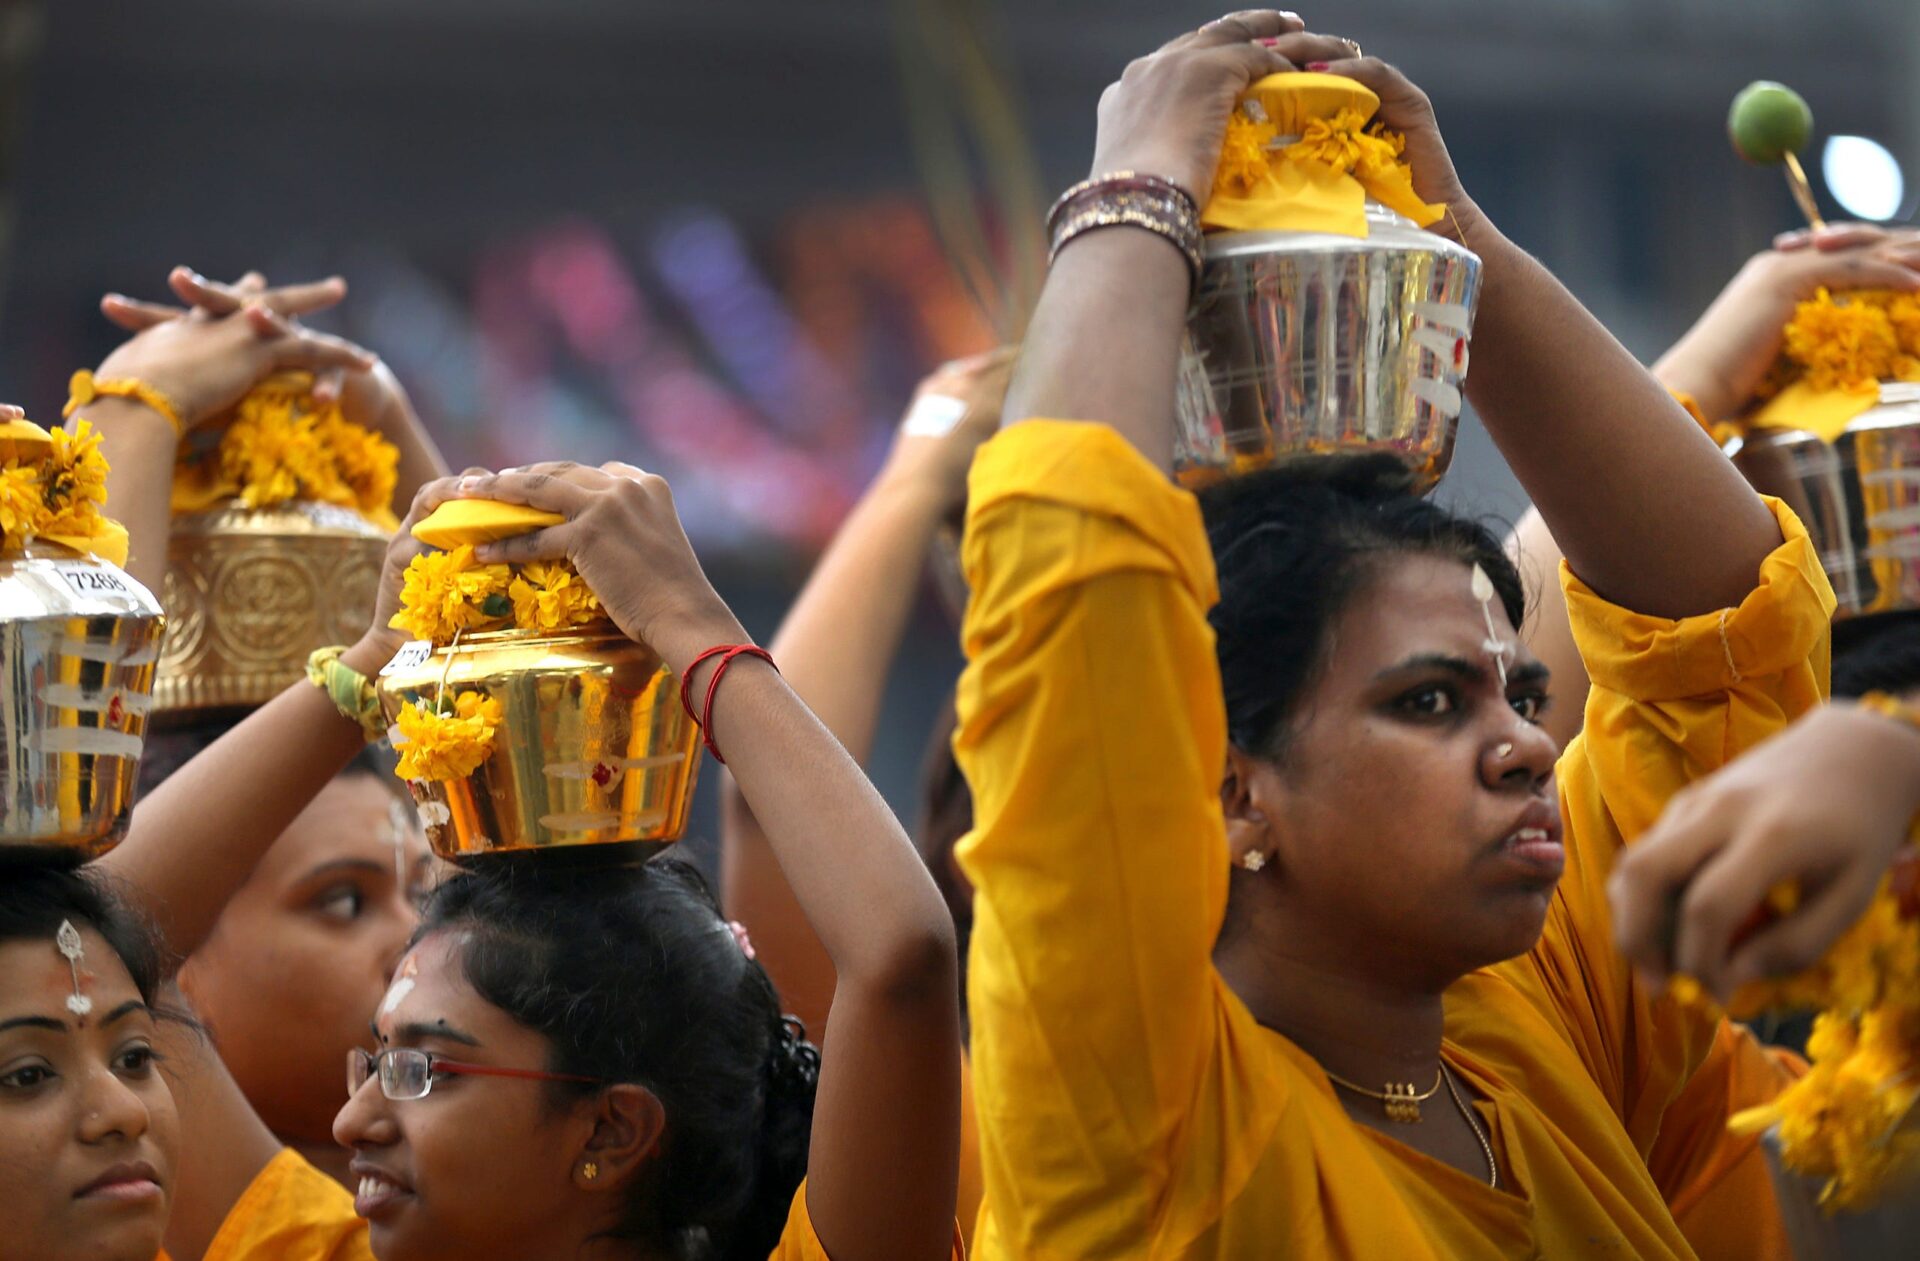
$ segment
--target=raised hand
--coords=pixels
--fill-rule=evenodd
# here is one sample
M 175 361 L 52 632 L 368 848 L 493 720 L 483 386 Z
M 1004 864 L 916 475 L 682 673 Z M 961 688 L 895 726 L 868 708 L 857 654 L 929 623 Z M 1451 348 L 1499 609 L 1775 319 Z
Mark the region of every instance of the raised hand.
M 1100 101 L 1092 175 L 1099 176 L 1125 170 L 1160 176 L 1178 184 L 1203 205 L 1211 188 L 1229 115 L 1239 95 L 1256 79 L 1314 62 L 1352 56 L 1353 44 L 1340 38 L 1307 34 L 1298 15 L 1274 10 L 1250 10 L 1222 17 L 1129 64 L 1119 80 L 1106 89 Z
M 1744 984 L 1808 967 L 1859 917 L 1903 842 L 1920 803 L 1920 730 L 1857 706 L 1834 705 L 1816 711 L 1755 751 L 1674 796 L 1657 825 L 1626 851 L 1609 883 L 1619 949 L 1641 969 L 1655 976 L 1683 972 L 1723 999 Z M 1791 881 L 1800 886 L 1794 911 L 1744 936 L 1775 886 Z
M 431 484 L 416 501 L 415 511 L 428 510 L 449 498 L 473 498 L 522 505 L 563 515 L 563 523 L 475 548 L 480 563 L 522 563 L 538 560 L 570 561 L 623 633 L 652 647 L 678 672 L 699 652 L 717 643 L 744 641 L 746 634 L 706 578 L 679 520 L 665 480 L 628 464 L 611 463 L 596 467 L 567 463 L 546 463 L 494 474 L 470 475 Z
M 975 453 L 999 428 L 1010 376 L 1018 354 L 1017 348 L 1005 347 L 940 365 L 920 383 L 901 423 L 882 476 L 907 481 L 936 497 L 943 512 L 954 510 L 965 502 L 967 473 Z
M 1892 231 L 1863 224 L 1841 224 L 1820 233 L 1802 231 L 1777 238 L 1775 248 L 1752 256 L 1688 332 L 1657 363 L 1653 372 L 1668 387 L 1691 395 L 1711 421 L 1730 418 L 1744 411 L 1780 353 L 1783 331 L 1798 303 L 1814 296 L 1818 290 L 1887 289 L 1910 292 L 1920 290 L 1920 231 Z
M 374 356 L 342 339 L 305 328 L 258 296 L 249 295 L 220 315 L 208 310 L 158 319 L 151 310 L 136 313 L 125 298 L 103 306 L 111 318 L 142 321 L 146 326 L 106 357 L 95 373 L 101 379 L 134 378 L 154 387 L 173 402 L 182 424 L 190 428 L 227 410 L 260 380 L 276 370 L 299 369 L 319 374 L 337 369 L 363 372 L 373 366 Z M 294 305 L 311 305 L 334 293 L 331 282 L 323 282 L 300 297 Z

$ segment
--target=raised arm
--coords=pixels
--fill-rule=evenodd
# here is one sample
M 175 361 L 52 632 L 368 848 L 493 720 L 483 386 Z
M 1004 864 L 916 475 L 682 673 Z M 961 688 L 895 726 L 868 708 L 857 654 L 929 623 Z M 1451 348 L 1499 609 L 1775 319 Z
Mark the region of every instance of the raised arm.
M 1675 618 L 1737 605 L 1755 586 L 1761 562 L 1781 541 L 1780 530 L 1760 499 L 1673 397 L 1539 264 L 1501 234 L 1460 187 L 1425 95 L 1393 67 L 1374 58 L 1335 61 L 1325 69 L 1363 83 L 1380 97 L 1379 120 L 1404 134 L 1416 191 L 1427 201 L 1448 206 L 1447 226 L 1483 259 L 1482 292 L 1474 333 L 1474 366 L 1466 387 L 1480 417 L 1560 544 L 1573 570 L 1606 599 L 1643 614 Z
M 183 957 L 197 948 L 266 850 L 365 744 L 363 727 L 341 713 L 321 689 L 303 680 L 292 685 L 175 772 L 135 808 L 127 838 L 99 862 L 144 901 L 173 953 Z M 408 530 L 428 498 L 424 492 L 389 548 L 376 607 L 367 632 L 339 658 L 344 665 L 372 677 L 388 662 L 405 637 L 389 627 L 406 565 L 421 549 Z
M 1692 399 L 1703 417 L 1712 422 L 1736 417 L 1748 408 L 1779 352 L 1783 329 L 1797 304 L 1823 287 L 1834 290 L 1858 287 L 1920 290 L 1920 233 L 1891 233 L 1870 226 L 1847 224 L 1817 235 L 1793 235 L 1781 246 L 1751 257 L 1684 336 L 1655 363 L 1651 373 L 1665 389 Z M 1510 544 L 1529 582 L 1531 615 L 1524 631 L 1533 652 L 1551 669 L 1553 705 L 1543 722 L 1563 746 L 1581 728 L 1589 680 L 1570 631 L 1565 600 L 1557 578 L 1561 551 L 1538 510 L 1530 509 L 1518 523 Z
M 809 1161 L 806 1204 L 819 1240 L 837 1261 L 947 1258 L 952 1244 L 959 1141 L 957 964 L 951 919 L 917 853 L 854 759 L 776 671 L 753 658 L 738 658 L 716 693 L 711 732 L 838 977 L 829 1023 L 832 1049 L 823 1059 Z M 710 646 L 748 642 L 742 627 L 710 587 L 684 535 L 664 481 L 627 466 L 551 465 L 512 474 L 462 479 L 460 493 L 558 512 L 568 520 L 551 528 L 489 545 L 476 555 L 482 562 L 569 559 L 625 633 L 650 645 L 680 674 Z M 710 683 L 710 661 L 690 679 L 696 696 Z
M 129 530 L 129 573 L 157 593 L 165 574 L 172 480 L 178 443 L 186 431 L 224 412 L 271 372 L 288 369 L 364 371 L 374 360 L 363 349 L 299 326 L 292 316 L 334 304 L 344 293 L 343 283 L 332 280 L 269 291 L 246 290 L 246 299 L 220 314 L 196 310 L 193 314 L 110 295 L 102 306 L 117 323 L 142 330 L 103 359 L 94 376 L 101 382 L 137 382 L 156 392 L 178 413 L 170 419 L 147 402 L 120 395 L 102 395 L 78 410 L 102 435 L 102 451 L 111 466 L 107 491 L 112 513 Z M 200 282 L 186 268 L 177 268 L 174 281 L 182 285 Z
M 966 473 L 974 452 L 997 428 L 1011 362 L 1010 353 L 1000 350 L 943 366 L 921 383 L 885 467 L 837 532 L 770 645 L 787 682 L 856 761 L 864 764 L 872 745 L 892 663 L 899 651 L 920 585 L 920 577 L 937 528 L 964 505 Z M 730 775 L 722 784 L 721 869 L 724 907 L 747 926 L 786 1006 L 812 1029 L 821 1029 L 835 989 L 832 963 L 788 885 L 760 824 Z

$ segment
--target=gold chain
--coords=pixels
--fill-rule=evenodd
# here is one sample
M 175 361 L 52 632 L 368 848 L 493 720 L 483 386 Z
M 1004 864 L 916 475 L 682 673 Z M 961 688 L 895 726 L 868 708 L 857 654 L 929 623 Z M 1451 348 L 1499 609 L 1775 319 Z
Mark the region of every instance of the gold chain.
M 1323 1067 L 1322 1070 L 1332 1083 L 1354 1093 L 1382 1102 L 1388 1119 L 1396 1123 L 1411 1124 L 1421 1122 L 1420 1105 L 1439 1092 L 1445 1073 L 1437 1073 L 1433 1086 L 1423 1093 L 1416 1094 L 1412 1083 L 1387 1083 L 1384 1092 L 1372 1090 L 1338 1077 Z
M 1490 1171 L 1489 1186 L 1494 1189 L 1499 1189 L 1499 1172 L 1496 1159 L 1488 1136 L 1470 1107 L 1464 1100 L 1451 1075 L 1447 1072 L 1443 1062 L 1441 1074 L 1446 1083 L 1450 1095 L 1479 1142 L 1486 1157 Z

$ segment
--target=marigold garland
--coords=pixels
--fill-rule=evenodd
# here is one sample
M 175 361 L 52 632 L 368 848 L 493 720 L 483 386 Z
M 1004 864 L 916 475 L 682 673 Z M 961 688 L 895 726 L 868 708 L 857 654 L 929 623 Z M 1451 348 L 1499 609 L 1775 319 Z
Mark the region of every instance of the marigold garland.
M 1881 290 L 1848 291 L 1837 296 L 1822 287 L 1812 298 L 1798 304 L 1783 332 L 1782 352 L 1762 388 L 1768 396 L 1799 380 L 1820 391 L 1863 391 L 1883 380 L 1920 381 L 1920 297 Z
M 265 381 L 242 399 L 215 452 L 196 455 L 183 449 L 183 466 L 175 476 L 203 480 L 214 495 L 236 498 L 243 507 L 258 510 L 294 500 L 318 501 L 351 509 L 382 524 L 391 524 L 391 502 L 397 482 L 399 452 L 391 442 L 365 427 L 346 420 L 337 402 L 317 403 L 311 392 L 311 379 L 303 374 L 290 374 Z
M 399 610 L 390 625 L 439 646 L 451 642 L 456 633 L 513 628 L 526 631 L 550 633 L 603 621 L 606 615 L 596 595 L 566 562 L 533 561 L 519 566 L 477 564 L 473 545 L 462 545 L 449 551 L 425 553 L 411 561 L 404 575 Z
M 48 449 L 36 459 L 8 458 L 0 468 L 0 530 L 7 546 L 21 545 L 43 536 L 79 540 L 99 536 L 108 525 L 102 509 L 106 501 L 106 479 L 110 466 L 100 451 L 101 439 L 87 420 L 76 420 L 72 432 L 59 428 L 47 431 Z
M 1743 987 L 1728 1006 L 1729 1014 L 1742 1018 L 1770 1010 L 1819 1010 L 1809 1047 L 1810 1071 L 1767 1104 L 1734 1115 L 1729 1128 L 1743 1135 L 1775 1130 L 1784 1167 L 1822 1182 L 1819 1201 L 1828 1212 L 1865 1209 L 1877 1202 L 1894 1179 L 1920 1172 L 1920 1124 L 1908 1116 L 1920 1096 L 1920 913 L 1913 896 L 1917 868 L 1904 863 L 1882 883 L 1862 917 L 1814 967 L 1794 976 Z M 1797 886 L 1776 888 L 1769 897 L 1769 910 L 1784 915 L 1798 904 Z M 1681 1002 L 1708 1002 L 1691 978 L 1677 977 L 1670 992 Z
M 508 586 L 515 624 L 519 629 L 550 632 L 587 624 L 602 618 L 602 608 L 596 595 L 567 564 L 555 562 L 531 562 L 521 567 Z
M 1257 120 L 1236 109 L 1229 118 L 1215 180 L 1215 189 L 1236 196 L 1248 196 L 1270 172 L 1270 145 L 1277 135 L 1277 128 L 1270 122 Z
M 501 702 L 481 692 L 461 692 L 432 710 L 413 700 L 404 704 L 397 716 L 399 761 L 395 774 L 409 781 L 455 781 L 467 778 L 491 757 L 495 735 L 504 717 Z
M 389 624 L 419 639 L 445 645 L 461 631 L 496 629 L 512 615 L 512 604 L 506 593 L 512 576 L 508 565 L 480 565 L 474 562 L 474 547 L 465 544 L 448 552 L 425 552 L 412 560 L 404 573 L 399 610 Z

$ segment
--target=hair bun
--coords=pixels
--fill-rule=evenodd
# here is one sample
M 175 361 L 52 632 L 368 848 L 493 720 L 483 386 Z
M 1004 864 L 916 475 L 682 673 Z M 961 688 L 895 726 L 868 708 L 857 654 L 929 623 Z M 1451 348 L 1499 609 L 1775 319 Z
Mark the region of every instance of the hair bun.
M 807 1039 L 807 1032 L 802 1021 L 791 1015 L 783 1015 L 776 1024 L 769 1048 L 765 1069 L 770 1108 L 775 1100 L 800 1096 L 810 1098 L 817 1085 L 821 1061 L 819 1049 Z

